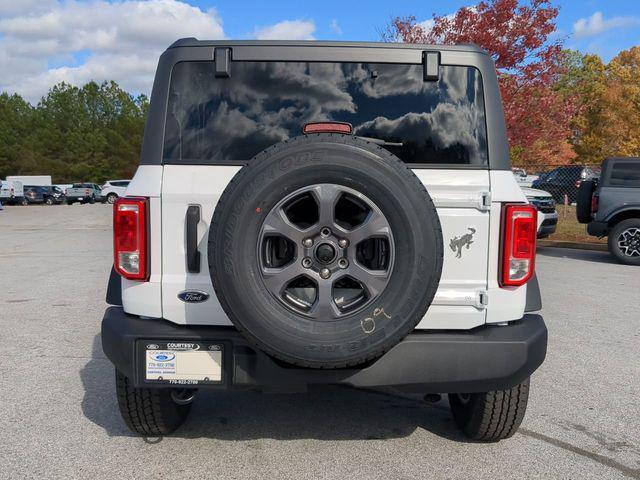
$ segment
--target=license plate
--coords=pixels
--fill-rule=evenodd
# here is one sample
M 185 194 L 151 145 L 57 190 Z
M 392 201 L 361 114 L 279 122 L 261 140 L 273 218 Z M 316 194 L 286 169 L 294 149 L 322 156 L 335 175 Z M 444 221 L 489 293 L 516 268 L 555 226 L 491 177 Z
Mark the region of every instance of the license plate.
M 222 382 L 222 345 L 216 343 L 179 341 L 173 342 L 161 342 L 146 341 L 144 349 L 145 378 L 146 382 L 182 385 L 213 384 Z

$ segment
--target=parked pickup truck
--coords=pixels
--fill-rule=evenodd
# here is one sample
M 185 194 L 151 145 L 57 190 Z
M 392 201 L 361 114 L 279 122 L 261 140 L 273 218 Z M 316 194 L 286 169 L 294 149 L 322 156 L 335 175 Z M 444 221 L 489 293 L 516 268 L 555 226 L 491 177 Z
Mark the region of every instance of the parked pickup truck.
M 89 203 L 93 204 L 97 201 L 102 201 L 101 192 L 101 187 L 92 183 L 77 183 L 66 190 L 66 199 L 68 206 L 78 201 L 80 204 Z

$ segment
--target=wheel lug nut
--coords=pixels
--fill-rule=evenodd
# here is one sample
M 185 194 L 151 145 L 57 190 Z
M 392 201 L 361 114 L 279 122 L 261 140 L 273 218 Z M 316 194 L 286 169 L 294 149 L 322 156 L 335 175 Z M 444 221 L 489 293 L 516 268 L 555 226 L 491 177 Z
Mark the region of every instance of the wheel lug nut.
M 305 238 L 302 242 L 303 246 L 309 248 L 313 246 L 313 239 L 309 238 Z
M 327 279 L 330 277 L 331 273 L 329 269 L 328 268 L 324 268 L 320 270 L 320 274 L 321 278 L 326 279 Z
M 312 264 L 312 262 L 311 258 L 307 257 L 304 257 L 302 261 L 302 266 L 305 268 L 310 268 Z
M 349 245 L 349 241 L 346 239 L 340 239 L 338 243 L 339 247 L 344 249 L 345 248 Z
M 338 261 L 338 266 L 342 269 L 346 269 L 348 266 L 348 260 L 344 258 L 340 258 Z

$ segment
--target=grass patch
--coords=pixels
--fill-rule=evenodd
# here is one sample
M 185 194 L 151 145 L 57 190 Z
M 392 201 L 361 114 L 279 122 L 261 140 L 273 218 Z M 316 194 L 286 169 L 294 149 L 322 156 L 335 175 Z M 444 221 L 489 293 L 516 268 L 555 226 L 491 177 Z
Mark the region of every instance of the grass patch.
M 606 237 L 601 239 L 591 236 L 586 233 L 586 224 L 582 224 L 577 221 L 576 214 L 576 206 L 571 206 L 557 205 L 558 221 L 556 232 L 548 237 L 549 240 L 556 240 L 580 242 L 593 243 L 606 243 Z

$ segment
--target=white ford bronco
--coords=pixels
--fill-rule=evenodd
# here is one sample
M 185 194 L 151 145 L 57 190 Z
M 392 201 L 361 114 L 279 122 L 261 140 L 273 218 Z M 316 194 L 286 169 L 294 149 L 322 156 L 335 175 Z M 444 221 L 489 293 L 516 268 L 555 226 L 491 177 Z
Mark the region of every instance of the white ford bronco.
M 447 393 L 454 418 L 466 436 L 490 442 L 512 436 L 522 421 L 526 407 L 530 377 L 546 355 L 547 333 L 542 317 L 531 313 L 542 308 L 534 270 L 537 218 L 512 174 L 496 71 L 489 55 L 475 47 L 321 42 L 202 41 L 182 38 L 159 58 L 139 167 L 124 196 L 114 204 L 114 264 L 102 327 L 102 348 L 115 367 L 117 398 L 126 425 L 143 436 L 172 433 L 185 419 L 198 389 L 250 389 L 297 392 L 318 384 L 343 384 L 363 388 L 383 387 L 423 394 Z

